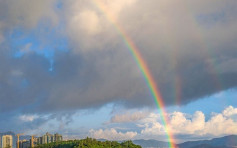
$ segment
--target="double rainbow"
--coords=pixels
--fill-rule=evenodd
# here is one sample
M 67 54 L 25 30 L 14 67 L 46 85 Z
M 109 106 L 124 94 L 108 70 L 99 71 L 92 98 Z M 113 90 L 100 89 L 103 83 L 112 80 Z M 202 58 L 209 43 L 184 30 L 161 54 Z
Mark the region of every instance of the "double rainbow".
M 94 3 L 107 18 L 114 26 L 120 36 L 122 36 L 123 39 L 133 57 L 136 62 L 136 63 L 143 75 L 147 85 L 155 101 L 157 106 L 160 111 L 161 118 L 163 122 L 167 136 L 170 148 L 176 148 L 173 136 L 169 128 L 168 127 L 168 119 L 166 115 L 165 106 L 162 98 L 157 85 L 146 63 L 138 49 L 132 40 L 126 32 L 122 27 L 110 13 L 106 8 L 106 6 L 98 0 L 93 0 Z

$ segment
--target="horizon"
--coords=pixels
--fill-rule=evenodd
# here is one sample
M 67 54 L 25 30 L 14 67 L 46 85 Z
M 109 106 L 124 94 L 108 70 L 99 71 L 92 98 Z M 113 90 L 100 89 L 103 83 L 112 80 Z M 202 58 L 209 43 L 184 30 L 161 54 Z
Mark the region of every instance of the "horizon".
M 155 0 L 148 1 L 138 0 L 89 0 L 85 1 L 41 0 L 32 1 L 28 0 L 9 1 L 0 1 L 0 119 L 0 131 L 14 131 L 14 133 L 23 133 L 30 135 L 58 132 L 66 137 L 79 139 L 87 137 L 110 140 L 149 139 L 169 142 L 171 148 L 176 146 L 171 143 L 179 143 L 187 141 L 210 139 L 227 135 L 237 135 L 237 77 L 237 3 L 233 0 L 228 1 L 210 0 L 201 2 L 193 1 L 177 1 Z
M 134 139 L 118 140 L 111 140 L 100 138 L 85 137 L 77 139 L 78 138 L 74 139 L 76 138 L 69 139 L 65 139 L 64 136 L 59 133 L 55 132 L 56 133 L 49 133 L 47 132 L 41 135 L 37 135 L 33 137 L 35 138 L 38 138 L 43 136 L 47 134 L 47 133 L 53 135 L 58 134 L 62 136 L 63 138 L 62 142 L 63 141 L 78 140 L 80 140 L 84 139 L 89 138 L 95 139 L 99 141 L 104 140 L 109 141 L 113 141 L 122 142 L 130 140 L 133 141 L 149 141 L 164 142 L 168 144 L 170 142 L 168 141 L 163 141 L 152 139 Z M 219 139 L 227 137 L 237 136 L 237 135 L 223 135 L 225 136 L 211 138 L 209 139 L 199 139 L 188 141 L 181 142 L 179 143 L 174 143 L 177 144 L 182 144 L 188 142 L 203 141 L 203 140 L 206 141 L 214 140 L 215 139 Z M 9 135 L 13 136 L 13 140 L 14 139 L 17 140 L 14 137 L 16 137 L 17 137 L 15 132 L 11 131 L 7 131 L 7 132 L 0 132 L 0 134 L 4 134 L 1 136 Z M 31 138 L 31 135 L 21 135 L 20 137 L 20 141 L 23 140 L 28 140 L 28 142 Z M 30 137 L 29 139 L 21 138 L 23 137 Z M 9 133 L 13 133 L 15 135 L 8 134 Z M 4 133 L 8 133 L 6 134 Z

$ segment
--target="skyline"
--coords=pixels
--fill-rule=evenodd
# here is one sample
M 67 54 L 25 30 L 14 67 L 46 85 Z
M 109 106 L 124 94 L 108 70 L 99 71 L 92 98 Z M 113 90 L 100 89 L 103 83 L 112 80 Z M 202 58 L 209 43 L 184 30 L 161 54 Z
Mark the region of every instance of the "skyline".
M 2 0 L 0 4 L 0 111 L 0 117 L 5 120 L 0 121 L 0 132 L 9 131 L 29 134 L 51 132 L 59 132 L 67 138 L 84 138 L 88 136 L 95 138 L 102 138 L 110 140 L 143 139 L 154 139 L 166 142 L 172 135 L 177 142 L 184 142 L 189 138 L 190 140 L 211 138 L 234 134 L 237 134 L 237 103 L 235 99 L 237 95 L 236 87 L 237 83 L 237 52 L 236 48 L 237 32 L 237 5 L 235 1 L 210 0 L 203 2 L 153 0 L 149 1 L 135 0 L 116 0 L 112 1 L 102 0 L 77 1 L 47 0 L 36 1 L 22 0 L 16 2 L 12 0 L 6 1 Z

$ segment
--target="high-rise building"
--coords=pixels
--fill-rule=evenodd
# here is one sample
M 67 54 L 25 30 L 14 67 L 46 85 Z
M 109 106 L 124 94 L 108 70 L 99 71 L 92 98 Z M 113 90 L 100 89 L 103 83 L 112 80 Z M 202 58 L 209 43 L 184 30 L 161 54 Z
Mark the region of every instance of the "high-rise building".
M 42 136 L 42 144 L 44 144 L 51 143 L 53 139 L 52 137 L 54 136 L 52 135 L 47 132 L 46 134 Z
M 53 143 L 54 142 L 62 141 L 63 139 L 62 140 L 62 135 L 61 135 L 57 133 L 55 134 L 54 135 Z
M 38 137 L 37 139 L 37 143 L 40 144 L 47 144 L 48 143 L 62 141 L 63 140 L 62 135 L 61 135 L 57 133 L 53 135 L 47 132 L 46 134 L 41 137 Z
M 38 138 L 34 137 L 33 138 L 33 143 L 32 141 L 32 137 L 29 141 L 30 143 L 30 147 L 33 147 L 38 144 Z
M 43 144 L 43 137 L 38 137 L 37 140 L 37 144 Z
M 30 148 L 31 146 L 30 145 L 30 141 L 26 140 L 20 140 L 19 143 L 19 148 Z
M 2 148 L 12 148 L 13 142 L 13 140 L 12 135 L 5 135 L 3 136 L 2 137 Z

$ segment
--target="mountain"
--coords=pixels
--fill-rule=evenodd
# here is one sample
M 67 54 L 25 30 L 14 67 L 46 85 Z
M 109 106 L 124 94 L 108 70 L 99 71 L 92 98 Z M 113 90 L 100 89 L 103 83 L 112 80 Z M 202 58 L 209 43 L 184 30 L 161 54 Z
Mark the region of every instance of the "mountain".
M 178 144 L 178 147 L 181 148 L 210 148 L 208 147 L 213 148 L 211 147 L 215 148 L 219 148 L 217 147 L 224 148 L 232 148 L 237 147 L 237 135 L 229 135 L 231 136 L 227 136 L 219 138 L 215 138 L 211 140 L 192 141 L 185 142 L 181 144 Z
M 237 148 L 237 135 L 231 135 L 229 136 L 222 137 L 220 138 L 216 138 L 209 140 L 191 141 L 185 142 L 177 145 L 178 148 Z M 144 148 L 168 148 L 170 143 L 161 141 L 153 140 L 147 140 L 142 139 L 138 140 L 133 140 L 133 143 L 141 146 Z
M 167 148 L 169 147 L 169 143 L 167 142 L 160 141 L 154 140 L 148 140 L 140 139 L 138 140 L 133 140 L 133 142 L 134 144 L 142 146 L 144 148 Z
M 103 142 L 108 141 L 107 139 L 97 139 L 95 140 Z
M 216 147 L 206 144 L 200 144 L 202 145 L 198 145 L 191 148 L 231 148 L 233 147 L 220 146 Z
M 15 133 L 14 133 L 10 131 L 6 132 L 0 133 L 0 136 L 6 135 L 10 135 L 15 136 Z

